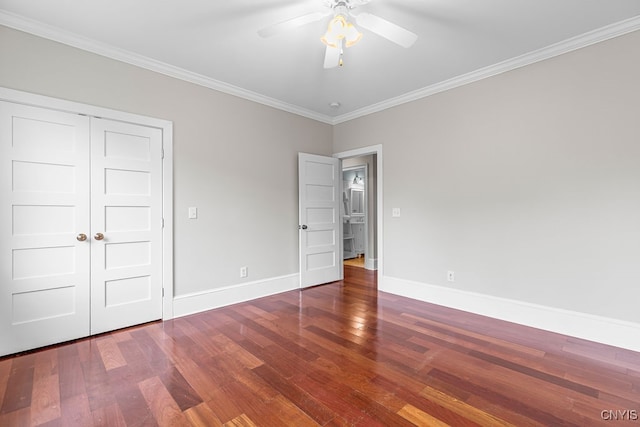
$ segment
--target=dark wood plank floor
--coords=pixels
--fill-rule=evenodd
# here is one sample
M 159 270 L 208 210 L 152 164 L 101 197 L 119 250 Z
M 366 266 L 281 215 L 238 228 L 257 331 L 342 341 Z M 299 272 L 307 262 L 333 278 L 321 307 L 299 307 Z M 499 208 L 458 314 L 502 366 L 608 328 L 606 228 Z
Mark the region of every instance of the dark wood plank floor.
M 376 274 L 361 268 L 345 267 L 345 281 L 300 291 L 294 291 L 170 321 L 148 324 L 0 360 L 0 426 L 7 426 L 344 426 L 444 426 L 549 426 L 640 425 L 640 354 L 477 316 L 375 291 Z

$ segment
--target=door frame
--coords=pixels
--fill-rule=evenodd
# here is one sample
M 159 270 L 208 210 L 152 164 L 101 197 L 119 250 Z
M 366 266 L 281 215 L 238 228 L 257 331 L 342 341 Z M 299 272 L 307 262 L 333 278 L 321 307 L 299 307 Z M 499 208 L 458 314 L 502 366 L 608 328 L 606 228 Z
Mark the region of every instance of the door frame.
M 173 255 L 173 122 L 166 120 L 149 117 L 61 99 L 34 94 L 7 88 L 0 86 L 0 100 L 4 101 L 76 114 L 101 118 L 128 123 L 141 125 L 160 129 L 162 133 L 163 159 L 162 172 L 162 214 L 163 218 L 162 241 L 162 278 L 163 300 L 162 319 L 167 320 L 173 318 L 173 307 L 174 287 L 173 278 L 174 274 Z
M 384 254 L 383 235 L 384 215 L 383 192 L 383 148 L 381 144 L 371 146 L 367 146 L 355 149 L 334 153 L 332 156 L 342 160 L 349 158 L 376 154 L 376 160 L 376 238 L 377 256 L 378 286 L 380 286 L 384 277 L 383 271 L 384 267 Z M 343 192 L 342 185 L 342 179 L 340 182 L 340 191 Z M 371 217 L 371 212 L 369 212 L 369 217 Z M 344 265 L 341 258 L 341 264 Z

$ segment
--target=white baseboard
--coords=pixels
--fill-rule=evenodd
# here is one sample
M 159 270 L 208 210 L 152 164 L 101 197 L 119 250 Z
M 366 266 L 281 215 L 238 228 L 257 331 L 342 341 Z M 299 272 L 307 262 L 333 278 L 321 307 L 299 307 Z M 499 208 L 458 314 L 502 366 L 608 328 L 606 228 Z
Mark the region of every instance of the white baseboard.
M 377 265 L 377 259 L 375 258 L 366 258 L 365 261 L 365 269 L 372 270 L 377 270 L 378 266 Z
M 296 289 L 299 289 L 299 273 L 260 280 L 219 288 L 201 292 L 178 296 L 174 298 L 173 303 L 174 317 L 179 317 L 225 306 Z
M 432 285 L 386 276 L 378 284 L 378 290 L 431 303 L 549 331 L 636 351 L 640 351 L 640 324 L 599 316 L 539 305 L 525 302 Z

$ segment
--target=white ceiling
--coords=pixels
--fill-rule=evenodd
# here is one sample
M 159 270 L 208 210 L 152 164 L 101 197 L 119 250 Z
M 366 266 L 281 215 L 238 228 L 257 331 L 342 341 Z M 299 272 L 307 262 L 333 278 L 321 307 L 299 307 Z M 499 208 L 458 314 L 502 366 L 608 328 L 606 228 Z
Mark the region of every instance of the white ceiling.
M 324 46 L 319 39 L 326 29 L 327 19 L 266 39 L 259 37 L 256 32 L 263 27 L 310 12 L 326 10 L 323 0 L 32 0 L 0 0 L 0 23 L 12 27 L 148 68 L 329 123 L 336 123 L 552 56 L 640 28 L 640 0 L 374 0 L 358 9 L 380 16 L 419 35 L 418 41 L 408 50 L 365 30 L 360 44 L 345 50 L 344 67 L 323 69 Z M 328 105 L 339 101 L 341 108 L 333 109 Z

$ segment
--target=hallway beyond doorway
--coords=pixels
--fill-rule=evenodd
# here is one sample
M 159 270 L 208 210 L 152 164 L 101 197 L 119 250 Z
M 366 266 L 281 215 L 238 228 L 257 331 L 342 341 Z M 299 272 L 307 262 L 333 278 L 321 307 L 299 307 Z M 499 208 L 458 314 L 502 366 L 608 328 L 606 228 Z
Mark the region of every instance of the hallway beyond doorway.
M 346 265 L 363 268 L 365 267 L 365 257 L 363 256 L 359 256 L 354 258 L 349 259 L 345 259 L 343 262 L 346 267 Z

